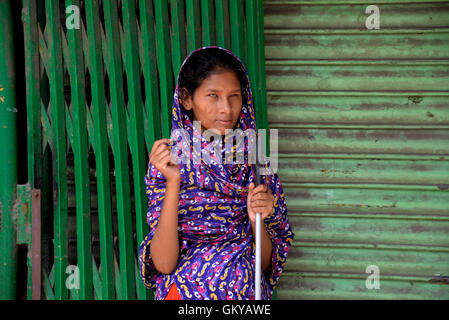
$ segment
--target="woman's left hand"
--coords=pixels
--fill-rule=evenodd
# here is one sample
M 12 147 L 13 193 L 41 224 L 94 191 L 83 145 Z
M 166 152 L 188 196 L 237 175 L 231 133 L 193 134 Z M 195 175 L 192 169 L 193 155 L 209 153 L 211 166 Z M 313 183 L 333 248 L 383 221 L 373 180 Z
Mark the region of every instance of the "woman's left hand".
M 267 217 L 273 212 L 274 204 L 274 197 L 270 189 L 265 185 L 260 185 L 256 187 L 253 182 L 249 186 L 249 190 L 248 194 L 247 205 L 249 218 L 252 223 L 255 223 L 256 213 L 260 213 L 262 221 Z

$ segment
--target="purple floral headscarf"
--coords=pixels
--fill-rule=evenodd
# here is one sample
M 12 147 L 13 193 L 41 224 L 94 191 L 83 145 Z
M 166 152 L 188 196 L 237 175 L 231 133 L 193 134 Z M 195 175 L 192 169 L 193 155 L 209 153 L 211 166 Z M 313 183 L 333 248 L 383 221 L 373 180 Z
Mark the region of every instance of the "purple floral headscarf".
M 255 114 L 247 71 L 240 59 L 230 51 L 216 46 L 208 46 L 192 51 L 181 66 L 175 91 L 172 113 L 172 135 L 180 150 L 189 151 L 190 162 L 183 161 L 179 163 L 181 182 L 178 215 L 178 228 L 180 243 L 180 252 L 177 267 L 171 274 L 160 274 L 154 266 L 150 253 L 150 245 L 161 213 L 165 190 L 166 179 L 150 162 L 145 178 L 146 190 L 149 201 L 147 216 L 150 231 L 141 244 L 139 250 L 140 273 L 145 286 L 156 291 L 156 299 L 164 299 L 173 283 L 178 289 L 182 299 L 254 299 L 254 280 L 255 246 L 247 210 L 248 185 L 254 181 L 254 172 L 246 157 L 244 164 L 223 164 L 216 151 L 216 141 L 208 143 L 201 134 L 201 129 L 196 130 L 179 99 L 179 76 L 186 61 L 196 52 L 210 48 L 219 48 L 237 59 L 246 79 L 242 92 L 242 110 L 235 128 L 244 131 L 248 129 L 256 130 Z M 270 188 L 275 198 L 274 212 L 263 221 L 272 239 L 272 251 L 271 268 L 262 273 L 262 282 L 261 295 L 262 299 L 271 299 L 275 287 L 283 270 L 289 249 L 294 236 L 287 218 L 287 210 L 282 185 L 277 174 L 262 176 L 262 181 Z M 191 145 L 200 144 L 203 157 L 207 153 L 211 158 L 211 162 L 206 163 Z M 248 145 L 246 140 L 244 150 L 247 155 Z M 175 134 L 175 132 L 184 132 L 189 134 Z M 271 169 L 268 162 L 265 169 Z

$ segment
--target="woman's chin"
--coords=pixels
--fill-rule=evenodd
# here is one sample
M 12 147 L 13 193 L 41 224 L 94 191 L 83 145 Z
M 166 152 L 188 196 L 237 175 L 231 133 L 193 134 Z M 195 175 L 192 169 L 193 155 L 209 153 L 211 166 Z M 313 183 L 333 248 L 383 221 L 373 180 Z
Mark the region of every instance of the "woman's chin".
M 223 136 L 224 135 L 228 132 L 226 131 L 232 130 L 232 128 L 223 127 L 219 127 L 217 128 L 210 128 L 206 130 L 210 132 L 210 133 Z
M 231 124 L 225 123 L 227 124 L 219 124 L 212 128 L 208 128 L 203 131 L 204 134 L 204 131 L 210 131 L 210 134 L 217 134 L 223 136 L 231 132 L 234 130 L 234 126 Z

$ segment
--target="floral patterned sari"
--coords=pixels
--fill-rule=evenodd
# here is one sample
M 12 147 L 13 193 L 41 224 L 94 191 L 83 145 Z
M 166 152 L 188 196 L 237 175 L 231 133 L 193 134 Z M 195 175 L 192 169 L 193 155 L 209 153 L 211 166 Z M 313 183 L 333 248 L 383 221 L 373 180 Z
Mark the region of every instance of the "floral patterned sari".
M 250 220 L 247 211 L 248 185 L 255 180 L 255 172 L 245 156 L 245 164 L 227 164 L 221 161 L 214 142 L 208 142 L 194 126 L 178 98 L 179 92 L 179 75 L 175 91 L 172 111 L 172 135 L 181 148 L 190 149 L 190 163 L 180 162 L 181 180 L 178 215 L 178 226 L 180 245 L 180 253 L 176 269 L 170 274 L 159 273 L 154 266 L 150 253 L 150 245 L 161 213 L 165 192 L 166 179 L 150 162 L 145 178 L 146 190 L 149 202 L 147 217 L 150 231 L 140 245 L 139 254 L 140 275 L 146 287 L 156 291 L 156 299 L 165 299 L 173 283 L 177 288 L 182 299 L 254 299 L 255 247 Z M 277 174 L 262 176 L 263 181 L 270 189 L 275 198 L 274 212 L 263 221 L 272 241 L 271 267 L 262 274 L 261 299 L 271 299 L 275 287 L 283 270 L 289 249 L 294 236 L 287 218 L 287 212 L 282 185 Z M 248 75 L 242 61 L 230 51 L 216 46 L 209 46 L 192 51 L 184 61 L 181 69 L 193 53 L 210 48 L 219 48 L 237 59 L 246 77 L 246 83 L 242 89 L 242 110 L 235 128 L 244 131 L 248 129 L 256 130 L 255 115 Z M 192 147 L 195 143 L 200 144 L 202 154 L 209 152 L 211 162 L 198 161 L 200 155 Z M 181 129 L 187 134 L 175 136 L 173 131 Z M 248 147 L 247 139 L 244 147 L 246 152 Z M 264 167 L 270 169 L 269 161 Z

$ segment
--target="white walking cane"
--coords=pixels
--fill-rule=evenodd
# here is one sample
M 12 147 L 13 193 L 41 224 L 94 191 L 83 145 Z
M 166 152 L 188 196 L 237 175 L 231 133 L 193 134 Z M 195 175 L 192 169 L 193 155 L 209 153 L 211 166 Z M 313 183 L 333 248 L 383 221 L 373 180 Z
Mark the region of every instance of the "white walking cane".
M 255 224 L 256 228 L 255 247 L 256 245 L 255 252 L 255 300 L 261 300 L 261 214 L 256 212 L 256 219 Z M 258 162 L 255 166 L 255 175 L 256 173 L 255 185 L 256 187 L 262 183 Z

